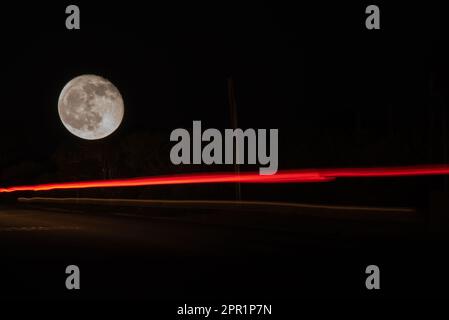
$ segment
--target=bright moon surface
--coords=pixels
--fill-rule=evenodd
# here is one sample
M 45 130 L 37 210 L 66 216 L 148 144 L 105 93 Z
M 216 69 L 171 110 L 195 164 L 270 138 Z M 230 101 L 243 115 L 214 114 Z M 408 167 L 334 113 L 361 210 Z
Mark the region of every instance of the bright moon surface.
M 59 97 L 58 106 L 59 115 L 62 122 L 69 132 L 81 138 L 89 140 L 94 140 L 103 138 L 109 135 L 118 128 L 123 118 L 124 112 L 124 105 L 122 97 L 117 88 L 108 80 L 99 76 L 93 75 L 81 75 L 68 82 L 64 87 Z

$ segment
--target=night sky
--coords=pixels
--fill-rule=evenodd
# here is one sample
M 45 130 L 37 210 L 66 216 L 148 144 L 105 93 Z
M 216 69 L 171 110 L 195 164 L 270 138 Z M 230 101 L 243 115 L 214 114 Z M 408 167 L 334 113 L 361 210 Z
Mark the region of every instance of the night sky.
M 263 3 L 246 7 L 239 3 L 221 2 L 207 5 L 175 4 L 160 6 L 135 3 L 79 3 L 81 11 L 81 31 L 65 30 L 65 3 L 54 5 L 35 4 L 24 9 L 17 5 L 8 4 L 1 22 L 2 44 L 2 115 L 0 122 L 2 153 L 0 160 L 3 182 L 8 183 L 62 179 L 55 174 L 54 156 L 58 149 L 71 150 L 107 143 L 110 149 L 127 139 L 139 140 L 141 135 L 159 134 L 158 139 L 168 145 L 170 131 L 179 127 L 190 128 L 193 120 L 201 120 L 204 127 L 229 128 L 230 122 L 227 81 L 230 77 L 235 81 L 239 128 L 279 128 L 280 136 L 279 158 L 280 168 L 398 165 L 444 162 L 447 157 L 442 136 L 445 129 L 447 91 L 447 67 L 441 40 L 439 5 L 432 4 L 408 5 L 404 2 L 381 4 L 382 30 L 370 33 L 364 26 L 366 3 L 350 4 L 317 3 L 298 6 Z M 83 74 L 98 74 L 112 81 L 122 93 L 125 104 L 125 116 L 120 128 L 103 142 L 83 141 L 72 135 L 63 127 L 57 112 L 57 99 L 63 87 L 71 78 Z M 8 168 L 32 162 L 49 173 L 42 175 L 17 168 L 11 176 Z M 135 170 L 122 170 L 117 176 L 139 175 L 137 165 Z M 160 161 L 169 161 L 169 152 L 159 155 Z M 189 172 L 193 168 L 186 167 L 178 170 Z M 141 175 L 156 173 L 143 171 Z

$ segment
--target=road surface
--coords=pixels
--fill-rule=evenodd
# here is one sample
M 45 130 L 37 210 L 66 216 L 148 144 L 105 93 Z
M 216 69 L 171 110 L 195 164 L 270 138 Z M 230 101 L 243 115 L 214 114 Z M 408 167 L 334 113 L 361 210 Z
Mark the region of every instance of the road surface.
M 317 209 L 303 208 L 294 213 L 281 211 L 262 210 L 258 207 L 194 206 L 185 207 L 167 206 L 141 207 L 40 204 L 19 204 L 0 207 L 0 249 L 1 255 L 0 298 L 123 298 L 174 299 L 178 300 L 199 298 L 218 299 L 275 299 L 297 296 L 330 296 L 346 293 L 360 292 L 359 287 L 364 274 L 364 267 L 374 260 L 398 268 L 421 251 L 422 220 L 355 219 L 353 214 L 346 218 L 315 215 Z M 81 290 L 77 292 L 65 290 L 65 267 L 71 264 L 79 266 L 81 273 Z M 398 250 L 404 255 L 398 260 Z M 400 284 L 407 280 L 398 278 Z

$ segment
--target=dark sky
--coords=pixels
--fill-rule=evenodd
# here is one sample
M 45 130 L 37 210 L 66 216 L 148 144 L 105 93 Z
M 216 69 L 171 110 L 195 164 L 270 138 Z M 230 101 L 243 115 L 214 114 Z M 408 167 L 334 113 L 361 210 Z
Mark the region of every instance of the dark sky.
M 326 143 L 339 145 L 344 149 L 364 148 L 363 144 L 383 143 L 398 130 L 404 137 L 413 133 L 429 137 L 429 106 L 433 89 L 444 98 L 446 93 L 437 86 L 445 86 L 446 69 L 440 48 L 439 8 L 437 4 L 411 5 L 406 1 L 381 5 L 381 31 L 368 32 L 364 26 L 366 4 L 324 2 L 288 6 L 262 2 L 250 6 L 222 1 L 207 5 L 171 4 L 160 6 L 127 1 L 119 4 L 103 3 L 78 3 L 81 10 L 81 31 L 65 30 L 65 3 L 56 4 L 6 5 L 2 19 L 2 114 L 0 128 L 5 154 L 10 149 L 19 150 L 21 158 L 47 158 L 59 144 L 80 143 L 61 124 L 57 111 L 57 98 L 65 83 L 77 75 L 88 73 L 97 74 L 109 79 L 120 89 L 125 101 L 125 119 L 115 135 L 119 136 L 138 131 L 150 132 L 191 126 L 192 120 L 202 120 L 206 127 L 229 128 L 229 114 L 226 81 L 231 76 L 235 80 L 240 127 L 245 128 L 280 128 L 280 140 L 290 141 L 286 154 L 297 145 L 309 145 L 308 154 L 316 152 L 316 158 L 326 156 Z M 334 137 L 337 142 L 328 142 L 326 137 Z M 317 143 L 316 151 L 309 146 Z M 428 159 L 417 156 L 416 160 Z M 418 154 L 428 151 L 418 150 Z

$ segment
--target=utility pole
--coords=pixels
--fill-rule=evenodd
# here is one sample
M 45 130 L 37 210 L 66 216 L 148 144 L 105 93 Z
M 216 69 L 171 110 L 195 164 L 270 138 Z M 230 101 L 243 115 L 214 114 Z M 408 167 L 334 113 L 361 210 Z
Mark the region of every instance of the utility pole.
M 446 108 L 446 103 L 442 103 L 441 105 L 442 109 L 442 127 L 443 147 L 443 163 L 447 165 L 448 163 L 448 140 L 447 133 L 448 135 L 447 124 L 447 116 L 448 116 Z M 443 179 L 444 183 L 443 188 L 444 192 L 448 192 L 448 177 L 445 175 Z
M 235 85 L 232 77 L 228 77 L 228 98 L 230 110 L 230 115 L 231 126 L 234 130 L 238 127 L 237 116 L 237 110 L 235 94 Z M 237 154 L 238 150 L 236 143 L 233 147 L 234 163 L 234 168 L 236 176 L 240 176 L 240 167 L 237 162 L 238 156 Z M 239 180 L 236 184 L 236 200 L 241 201 L 241 184 Z

